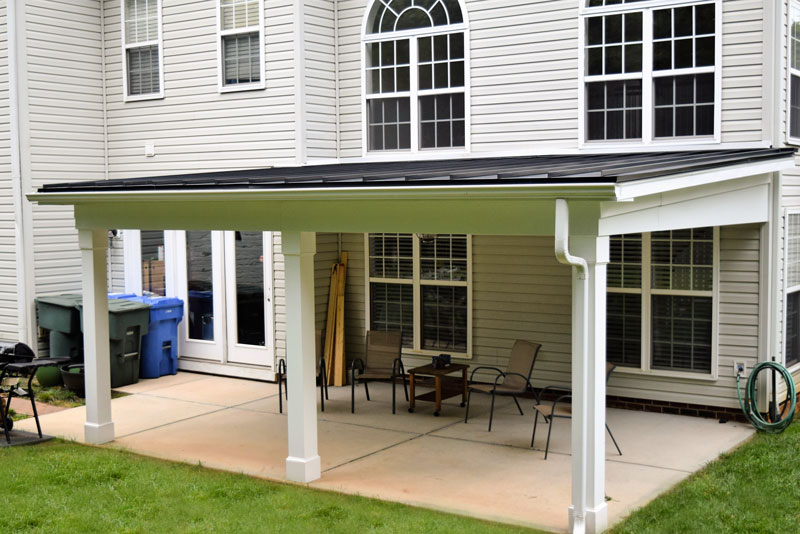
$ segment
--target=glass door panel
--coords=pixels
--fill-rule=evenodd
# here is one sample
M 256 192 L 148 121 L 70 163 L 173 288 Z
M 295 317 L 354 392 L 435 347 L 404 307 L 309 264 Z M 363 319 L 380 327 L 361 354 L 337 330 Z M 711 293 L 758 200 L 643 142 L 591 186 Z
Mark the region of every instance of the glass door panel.
M 213 280 L 212 241 L 211 232 L 205 231 L 186 231 L 186 242 L 187 310 L 188 339 L 214 341 L 214 312 L 213 301 L 214 293 Z

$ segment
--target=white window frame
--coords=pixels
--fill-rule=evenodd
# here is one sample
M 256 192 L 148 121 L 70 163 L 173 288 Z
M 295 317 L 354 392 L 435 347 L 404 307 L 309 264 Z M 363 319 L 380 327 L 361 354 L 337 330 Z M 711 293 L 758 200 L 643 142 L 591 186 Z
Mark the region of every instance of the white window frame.
M 164 91 L 164 83 L 162 17 L 162 0 L 156 0 L 157 8 L 157 39 L 143 42 L 131 43 L 126 43 L 126 22 L 125 15 L 126 11 L 125 6 L 127 0 L 120 0 L 121 16 L 121 35 L 123 82 L 122 95 L 123 93 L 123 102 L 131 102 L 147 100 L 163 99 L 165 94 Z M 129 95 L 129 79 L 127 53 L 129 49 L 148 47 L 149 46 L 158 46 L 159 82 L 159 92 L 151 93 L 140 95 Z
M 786 337 L 788 325 L 788 298 L 789 294 L 800 291 L 800 285 L 789 286 L 788 277 L 790 232 L 789 216 L 794 215 L 800 216 L 800 208 L 786 208 L 784 211 L 784 246 L 785 250 L 783 255 L 784 259 L 783 288 L 783 330 L 782 334 L 783 338 L 781 341 L 783 349 L 782 354 L 784 366 L 787 362 L 786 343 Z M 793 373 L 800 370 L 800 360 L 788 369 Z
M 579 11 L 579 38 L 578 61 L 579 65 L 578 106 L 579 111 L 578 124 L 578 140 L 580 148 L 598 147 L 623 150 L 627 150 L 634 146 L 649 146 L 654 148 L 716 144 L 721 143 L 722 69 L 722 0 L 655 0 L 618 4 L 600 7 L 588 7 L 588 0 L 581 0 Z M 715 3 L 715 67 L 699 67 L 658 71 L 658 76 L 653 76 L 653 10 L 691 6 L 704 3 Z M 654 135 L 654 116 L 655 112 L 653 82 L 655 77 L 665 77 L 709 73 L 714 72 L 714 134 L 710 136 L 691 136 L 656 139 Z M 589 77 L 586 73 L 586 19 L 595 16 L 629 13 L 642 12 L 643 16 L 642 25 L 642 73 L 624 73 Z M 586 87 L 588 82 L 601 82 L 631 80 L 642 79 L 642 138 L 625 140 L 587 140 L 586 109 Z
M 368 28 L 369 19 L 374 5 L 381 0 L 373 0 L 368 4 L 362 23 L 360 49 L 362 148 L 362 156 L 371 160 L 396 160 L 398 155 L 423 155 L 434 158 L 451 155 L 463 156 L 470 153 L 471 142 L 470 39 L 468 14 L 464 0 L 458 0 L 464 22 L 443 26 L 370 34 Z M 454 94 L 454 88 L 418 90 L 418 37 L 428 37 L 453 33 L 464 33 L 464 85 L 463 89 L 465 108 L 464 112 L 465 128 L 465 147 L 420 148 L 419 143 L 420 118 L 419 111 L 419 97 L 440 94 Z M 366 48 L 369 43 L 409 39 L 410 83 L 410 92 L 382 93 L 378 98 L 393 98 L 410 97 L 411 135 L 410 149 L 370 151 L 368 145 L 368 130 L 367 101 L 370 95 L 367 91 L 367 61 Z
M 402 347 L 403 354 L 413 356 L 436 356 L 443 353 L 449 353 L 453 358 L 464 359 L 472 359 L 473 351 L 473 271 L 472 248 L 472 234 L 466 234 L 467 246 L 467 279 L 466 283 L 459 281 L 433 280 L 421 280 L 420 271 L 420 243 L 419 234 L 412 234 L 413 256 L 413 275 L 411 279 L 401 279 L 377 277 L 370 277 L 370 252 L 369 233 L 364 233 L 365 298 L 365 330 L 370 330 L 371 310 L 370 283 L 407 284 L 413 286 L 413 323 L 414 327 L 412 348 Z M 422 349 L 422 324 L 421 289 L 423 285 L 467 287 L 467 353 L 462 353 L 450 351 Z
M 255 90 L 260 90 L 266 88 L 265 77 L 266 73 L 265 64 L 265 39 L 264 0 L 258 0 L 259 9 L 258 26 L 252 26 L 227 30 L 222 29 L 222 0 L 215 0 L 216 4 L 217 62 L 218 93 L 237 92 Z M 225 85 L 224 80 L 224 74 L 223 37 L 231 35 L 255 33 L 257 30 L 259 37 L 259 53 L 260 81 L 256 83 Z
M 642 232 L 642 268 L 640 288 L 625 288 L 607 287 L 605 293 L 636 294 L 641 296 L 641 355 L 640 368 L 617 365 L 615 373 L 671 378 L 689 379 L 703 381 L 716 381 L 719 375 L 718 363 L 719 357 L 719 326 L 720 230 L 716 225 L 713 229 L 713 261 L 712 266 L 713 282 L 711 291 L 656 289 L 651 288 L 652 270 L 651 232 Z M 710 373 L 706 374 L 691 371 L 652 369 L 652 299 L 653 295 L 712 297 L 712 313 L 711 354 Z
M 791 131 L 791 96 L 792 86 L 791 81 L 793 76 L 800 78 L 800 70 L 792 68 L 792 25 L 793 15 L 796 14 L 800 19 L 800 1 L 795 0 L 791 0 L 788 7 L 787 14 L 787 30 L 786 41 L 787 45 L 786 70 L 786 101 L 785 105 L 786 129 L 785 133 L 787 145 L 800 145 L 800 137 L 792 136 Z

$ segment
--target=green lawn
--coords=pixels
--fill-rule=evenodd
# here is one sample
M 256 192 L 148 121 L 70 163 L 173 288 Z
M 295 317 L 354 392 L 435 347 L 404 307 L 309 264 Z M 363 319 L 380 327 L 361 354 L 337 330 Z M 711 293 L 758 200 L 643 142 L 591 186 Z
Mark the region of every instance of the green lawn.
M 494 524 L 400 505 L 259 480 L 241 475 L 218 472 L 195 466 L 164 462 L 109 449 L 93 448 L 57 441 L 35 446 L 0 449 L 0 473 L 5 515 L 2 526 L 8 532 L 110 533 L 210 532 L 343 533 L 536 533 L 532 530 Z M 751 442 L 714 463 L 615 527 L 612 534 L 734 533 L 751 534 L 797 533 L 800 522 L 800 426 L 796 422 L 782 435 L 757 435 Z
M 786 534 L 800 532 L 800 423 L 795 422 L 781 435 L 758 434 L 752 441 L 708 466 L 647 506 L 636 512 L 612 530 L 612 534 L 675 534 L 679 533 L 704 534 Z

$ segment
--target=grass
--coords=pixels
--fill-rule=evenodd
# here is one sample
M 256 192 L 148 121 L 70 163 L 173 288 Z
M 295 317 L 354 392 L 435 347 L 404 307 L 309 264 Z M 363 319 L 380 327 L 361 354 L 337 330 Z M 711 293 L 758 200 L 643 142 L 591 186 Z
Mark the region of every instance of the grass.
M 759 434 L 747 444 L 712 463 L 645 507 L 635 512 L 624 521 L 611 530 L 611 534 L 677 534 L 681 533 L 702 534 L 768 534 L 797 533 L 800 520 L 800 422 L 795 422 L 781 435 Z
M 3 482 L 3 531 L 34 533 L 144 533 L 159 532 L 192 533 L 222 532 L 251 533 L 414 533 L 535 534 L 533 530 L 485 522 L 401 505 L 260 480 L 241 475 L 213 471 L 201 467 L 165 462 L 110 449 L 93 448 L 60 441 L 52 441 L 41 445 L 0 449 L 0 478 Z
M 485 522 L 401 505 L 260 480 L 237 474 L 218 472 L 195 466 L 165 462 L 110 449 L 93 448 L 55 440 L 38 446 L 0 449 L 0 480 L 4 481 L 5 510 L 14 510 L 4 517 L 4 526 L 9 532 L 70 532 L 93 533 L 195 532 L 344 533 L 470 533 L 481 534 L 536 533 L 528 529 Z M 614 527 L 609 534 L 795 534 L 800 517 L 800 423 L 795 423 L 781 435 L 757 435 L 747 444 L 711 464 Z

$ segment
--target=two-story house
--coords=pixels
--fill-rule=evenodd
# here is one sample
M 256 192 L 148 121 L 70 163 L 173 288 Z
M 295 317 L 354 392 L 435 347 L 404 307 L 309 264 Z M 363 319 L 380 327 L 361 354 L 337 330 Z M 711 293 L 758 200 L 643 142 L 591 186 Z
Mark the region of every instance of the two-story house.
M 299 381 L 313 351 L 313 329 L 325 325 L 330 264 L 347 250 L 346 341 L 348 356 L 361 355 L 366 330 L 401 330 L 409 363 L 443 352 L 472 365 L 504 365 L 516 338 L 543 343 L 533 385 L 572 384 L 576 392 L 575 444 L 574 515 L 597 532 L 605 526 L 602 482 L 605 359 L 618 365 L 607 394 L 633 402 L 645 400 L 671 413 L 737 409 L 736 368 L 775 358 L 800 376 L 800 199 L 791 147 L 800 141 L 800 2 L 761 0 L 126 0 L 9 0 L 0 7 L 0 162 L 1 181 L 0 332 L 9 339 L 36 339 L 34 296 L 77 289 L 84 275 L 84 291 L 145 290 L 179 296 L 188 304 L 181 330 L 180 365 L 182 369 L 272 380 L 278 358 L 287 358 Z M 304 482 L 319 475 L 312 399 L 290 414 L 290 430 L 306 448 L 290 450 L 289 477 Z M 95 442 L 114 438 L 110 415 L 101 408 L 88 430 Z

